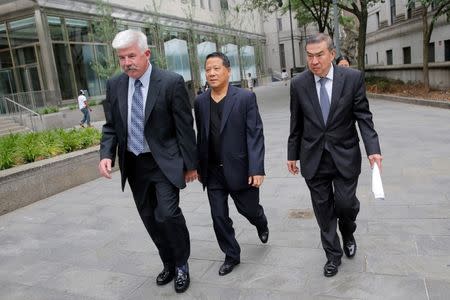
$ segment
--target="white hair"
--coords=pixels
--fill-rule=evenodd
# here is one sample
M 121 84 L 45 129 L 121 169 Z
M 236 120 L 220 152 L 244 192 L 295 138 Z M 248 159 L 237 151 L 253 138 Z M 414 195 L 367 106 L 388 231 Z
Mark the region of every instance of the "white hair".
M 128 29 L 117 33 L 113 41 L 112 42 L 112 47 L 117 50 L 118 49 L 122 49 L 126 48 L 131 47 L 136 44 L 142 52 L 146 51 L 148 48 L 147 42 L 147 38 L 143 32 L 136 30 Z

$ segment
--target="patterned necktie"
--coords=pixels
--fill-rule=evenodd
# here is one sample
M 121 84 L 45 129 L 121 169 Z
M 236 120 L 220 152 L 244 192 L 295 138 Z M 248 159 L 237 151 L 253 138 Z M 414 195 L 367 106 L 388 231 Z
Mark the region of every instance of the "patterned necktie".
M 144 117 L 143 100 L 142 89 L 141 91 L 142 84 L 140 80 L 136 80 L 134 84 L 135 88 L 132 98 L 131 111 L 131 123 L 129 144 L 129 148 L 134 155 L 138 155 L 143 152 L 144 148 Z
M 324 77 L 319 80 L 319 81 L 321 85 L 320 90 L 320 104 L 322 112 L 323 119 L 325 124 L 327 123 L 327 119 L 329 114 L 330 107 L 330 103 L 328 94 L 325 87 L 326 81 L 329 80 L 325 77 Z

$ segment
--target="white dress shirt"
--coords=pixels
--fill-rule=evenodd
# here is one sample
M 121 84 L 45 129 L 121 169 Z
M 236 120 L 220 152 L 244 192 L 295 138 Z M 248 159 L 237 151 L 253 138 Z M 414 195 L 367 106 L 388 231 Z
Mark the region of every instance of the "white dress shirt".
M 334 72 L 334 68 L 332 64 L 331 63 L 331 67 L 328 73 L 325 77 L 328 78 L 328 79 L 325 84 L 325 88 L 327 92 L 330 103 L 331 106 L 332 92 L 332 91 Z M 320 91 L 321 85 L 319 81 L 322 78 L 314 74 L 314 77 L 316 85 L 316 89 L 319 101 L 319 105 L 320 103 Z

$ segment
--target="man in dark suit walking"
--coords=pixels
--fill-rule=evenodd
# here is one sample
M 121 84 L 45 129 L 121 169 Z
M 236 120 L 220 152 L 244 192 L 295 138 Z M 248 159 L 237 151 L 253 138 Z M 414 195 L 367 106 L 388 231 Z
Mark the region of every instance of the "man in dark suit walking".
M 300 160 L 300 170 L 309 188 L 313 207 L 320 230 L 322 244 L 328 259 L 324 267 L 324 275 L 330 277 L 336 274 L 341 263 L 342 249 L 337 231 L 337 222 L 342 236 L 344 253 L 350 258 L 354 256 L 357 248 L 353 233 L 357 230 L 355 221 L 359 210 L 359 201 L 356 196 L 357 181 L 361 170 L 361 155 L 358 136 L 355 124 L 357 121 L 371 167 L 376 162 L 380 168 L 382 159 L 378 137 L 374 127 L 368 101 L 365 94 L 364 73 L 350 68 L 341 68 L 332 64 L 335 54 L 331 38 L 327 35 L 320 33 L 309 37 L 306 43 L 307 60 L 309 69 L 298 75 L 292 80 L 290 89 L 291 97 L 290 109 L 291 113 L 290 132 L 288 143 L 288 160 L 287 164 L 289 172 L 295 175 L 300 171 L 295 161 Z
M 107 86 L 105 109 L 106 123 L 103 127 L 103 134 L 101 142 L 99 170 L 102 176 L 111 178 L 111 169 L 114 164 L 117 150 L 123 190 L 127 178 L 140 216 L 148 232 L 158 249 L 164 268 L 156 279 L 157 285 L 165 285 L 175 278 L 174 285 L 176 292 L 184 292 L 189 286 L 188 258 L 190 254 L 190 243 L 189 234 L 183 214 L 179 206 L 179 190 L 185 187 L 187 182 L 197 179 L 197 157 L 191 108 L 183 78 L 179 75 L 158 69 L 150 64 L 150 51 L 147 45 L 147 38 L 141 31 L 125 30 L 117 34 L 113 41 L 112 45 L 116 50 L 123 73 L 109 80 Z
M 233 199 L 239 213 L 248 219 L 256 228 L 260 239 L 263 243 L 267 243 L 269 232 L 263 208 L 259 203 L 259 189 L 264 179 L 264 147 L 263 124 L 258 110 L 255 93 L 229 85 L 230 71 L 230 62 L 226 55 L 220 52 L 214 52 L 207 56 L 205 64 L 206 76 L 210 89 L 197 97 L 195 104 L 195 112 L 197 132 L 197 143 L 199 160 L 199 179 L 207 190 L 213 222 L 213 226 L 220 248 L 225 254 L 225 260 L 219 270 L 219 275 L 223 276 L 231 272 L 236 265 L 240 263 L 240 248 L 235 236 L 232 220 L 229 216 L 228 195 Z

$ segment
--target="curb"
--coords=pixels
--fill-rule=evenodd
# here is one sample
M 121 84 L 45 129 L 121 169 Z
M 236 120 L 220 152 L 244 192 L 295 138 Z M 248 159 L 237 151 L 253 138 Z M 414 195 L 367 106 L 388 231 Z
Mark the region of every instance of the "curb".
M 399 102 L 418 105 L 425 106 L 435 107 L 439 108 L 450 109 L 450 101 L 435 100 L 427 99 L 413 98 L 398 96 L 383 94 L 367 93 L 367 97 L 371 99 L 375 99 L 391 101 Z

